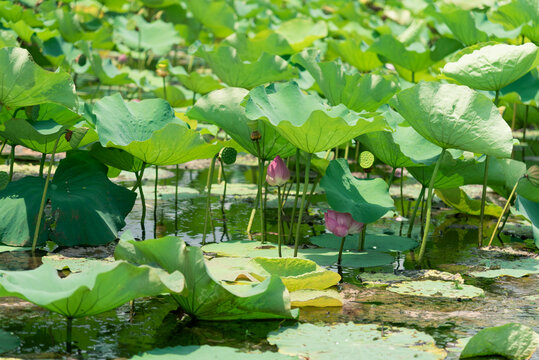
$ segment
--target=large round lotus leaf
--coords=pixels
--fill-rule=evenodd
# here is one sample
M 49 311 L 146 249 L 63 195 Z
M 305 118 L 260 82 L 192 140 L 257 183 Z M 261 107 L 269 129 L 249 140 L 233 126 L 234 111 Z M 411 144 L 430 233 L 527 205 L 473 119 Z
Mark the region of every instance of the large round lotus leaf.
M 489 268 L 492 268 L 482 271 L 475 271 L 468 274 L 475 277 L 490 278 L 494 278 L 502 276 L 521 277 L 533 274 L 539 274 L 539 258 L 527 258 L 513 261 L 501 260 L 493 260 L 483 264 Z
M 458 282 L 454 282 L 433 280 L 424 280 L 420 281 L 408 281 L 394 284 L 387 288 L 387 290 L 404 295 L 410 295 L 426 297 L 451 298 L 459 298 L 464 299 L 477 297 L 485 295 L 484 294 L 483 290 L 474 286 L 470 285 L 459 284 Z
M 298 75 L 298 71 L 280 57 L 264 53 L 255 61 L 250 62 L 242 60 L 234 47 L 227 46 L 220 46 L 210 51 L 201 46 L 197 51 L 196 54 L 204 59 L 218 77 L 229 86 L 250 89 L 263 84 L 278 81 L 288 80 L 294 78 Z
M 470 339 L 460 354 L 460 358 L 473 358 L 483 356 L 498 355 L 508 359 L 517 360 L 521 360 L 530 359 L 536 350 L 539 344 L 539 335 L 534 332 L 532 328 L 518 323 L 510 323 L 502 326 L 486 328 L 481 330 Z
M 402 360 L 406 359 L 431 360 L 440 360 L 445 358 L 446 354 L 444 350 L 437 348 L 434 340 L 431 336 L 413 329 L 390 327 L 384 327 L 374 324 L 356 324 L 351 323 L 345 324 L 318 326 L 306 323 L 299 324 L 293 327 L 283 328 L 276 332 L 270 333 L 268 337 L 269 344 L 277 345 L 280 353 L 299 356 L 313 360 L 332 360 L 336 358 L 364 360 L 384 360 L 389 359 Z
M 347 63 L 353 66 L 362 72 L 368 72 L 383 65 L 383 64 L 379 59 L 376 52 L 370 50 L 369 46 L 362 40 L 351 38 L 352 39 L 342 40 L 328 39 L 328 53 L 334 53 L 335 57 L 339 57 Z
M 234 47 L 242 59 L 249 61 L 255 61 L 264 53 L 281 56 L 293 54 L 295 52 L 287 41 L 282 35 L 278 34 L 272 29 L 266 29 L 257 33 L 253 36 L 249 36 L 244 33 L 235 33 L 226 38 L 222 43 Z
M 94 157 L 103 163 L 109 166 L 122 170 L 133 172 L 141 170 L 142 166 L 142 161 L 126 151 L 121 149 L 104 147 L 97 141 L 91 148 L 89 153 Z
M 419 245 L 417 241 L 406 237 L 385 235 L 371 235 L 367 234 L 365 240 L 365 250 L 374 250 L 388 252 L 404 252 L 415 248 Z M 311 243 L 324 248 L 335 249 L 339 250 L 342 239 L 330 233 L 325 233 L 309 239 Z M 344 249 L 347 250 L 358 250 L 359 242 L 358 235 L 348 235 L 345 240 Z
M 517 195 L 516 206 L 517 210 L 520 214 L 524 216 L 531 222 L 535 245 L 539 248 L 539 202 L 528 199 L 520 195 Z M 537 188 L 538 187 L 534 187 L 536 193 L 538 193 Z M 523 179 L 524 181 L 529 182 L 529 179 Z
M 186 113 L 189 118 L 212 123 L 225 130 L 228 135 L 238 143 L 247 151 L 253 155 L 258 156 L 257 144 L 251 140 L 250 135 L 252 131 L 248 124 L 251 120 L 245 115 L 245 109 L 241 104 L 244 98 L 248 94 L 248 90 L 237 88 L 227 88 L 220 90 L 214 91 L 198 100 L 195 105 Z M 288 157 L 295 153 L 295 147 L 284 138 L 270 125 L 260 119 L 257 123 L 257 127 L 262 137 L 259 142 L 263 159 L 269 160 L 279 155 L 283 158 Z
M 295 82 L 290 82 L 285 84 L 275 84 L 268 87 L 257 87 L 250 92 L 246 107 L 246 116 L 252 120 L 263 119 L 273 125 L 281 135 L 296 147 L 309 153 L 314 153 L 327 150 L 344 143 L 364 133 L 386 130 L 387 125 L 383 118 L 377 114 L 359 113 L 349 110 L 342 104 L 332 107 L 327 106 L 321 98 L 314 94 L 310 95 L 303 93 Z
M 528 43 L 521 45 L 511 45 L 503 44 L 489 45 L 464 55 L 455 62 L 446 64 L 442 70 L 443 74 L 463 84 L 475 89 L 492 91 L 499 90 L 520 78 L 532 69 L 539 65 L 539 48 L 532 43 Z
M 181 292 L 184 288 L 184 281 L 183 276 L 179 271 L 170 274 L 163 270 L 147 266 L 135 266 L 126 262 L 115 262 L 110 264 L 104 264 L 81 273 L 72 274 L 63 279 L 59 277 L 56 269 L 49 265 L 43 265 L 36 269 L 28 271 L 0 271 L 0 297 L 15 296 L 67 317 L 76 318 L 94 315 L 113 309 L 135 298 L 158 295 L 162 293 Z
M 151 360 L 155 359 L 170 360 L 198 360 L 202 359 L 207 360 L 256 360 L 290 360 L 299 358 L 271 352 L 260 352 L 258 351 L 246 352 L 230 347 L 204 345 L 200 346 L 196 345 L 180 346 L 153 350 L 131 358 L 133 360 Z
M 521 33 L 535 43 L 539 43 L 539 12 L 536 0 L 514 0 L 503 5 L 497 8 L 498 9 L 490 14 L 490 20 L 497 23 L 500 23 L 511 29 L 517 29 L 521 27 Z
M 539 70 L 534 69 L 519 79 L 503 88 L 500 91 L 500 98 L 510 103 L 529 105 L 535 107 L 539 107 Z M 511 114 L 513 109 L 510 111 L 506 111 L 506 115 Z M 530 116 L 527 120 L 530 121 Z M 529 112 L 532 109 L 528 109 Z
M 115 258 L 122 259 L 138 264 L 148 264 L 154 266 L 159 266 L 170 272 L 179 271 L 185 275 L 185 289 L 181 294 L 173 295 L 175 299 L 185 312 L 201 320 L 277 319 L 286 319 L 297 318 L 299 312 L 291 310 L 288 292 L 278 276 L 272 276 L 262 282 L 249 285 L 227 285 L 216 279 L 208 269 L 201 249 L 196 247 L 187 247 L 183 241 L 176 237 L 169 236 L 163 238 L 146 240 L 142 242 L 137 242 L 133 240 L 125 241 L 120 241 L 115 250 Z
M 339 307 L 343 305 L 343 301 L 342 297 L 337 290 L 333 289 L 320 290 L 304 289 L 300 290 L 294 291 L 290 293 L 291 301 L 291 306 L 296 307 Z
M 359 180 L 352 175 L 345 159 L 338 159 L 330 162 L 325 175 L 320 182 L 320 186 L 325 190 L 329 204 L 333 210 L 345 213 L 350 213 L 356 222 L 367 223 L 371 223 L 377 220 L 390 210 L 394 208 L 394 204 L 393 200 L 389 194 L 387 183 L 381 179 L 373 179 Z
M 192 13 L 195 19 L 201 23 L 213 33 L 217 38 L 224 38 L 233 33 L 235 28 L 236 19 L 236 15 L 234 10 L 227 1 L 203 0 L 186 0 L 186 4 L 188 8 Z
M 88 271 L 95 267 L 99 267 L 103 264 L 114 262 L 114 258 L 96 259 L 84 257 L 67 257 L 62 255 L 56 254 L 49 254 L 41 258 L 43 264 L 47 264 L 53 267 L 58 270 L 64 270 L 68 269 L 72 273 L 77 273 L 81 272 Z
M 118 233 L 125 225 L 125 218 L 134 205 L 136 194 L 123 187 L 113 184 L 107 177 L 107 167 L 84 151 L 71 152 L 59 165 L 47 193 L 50 204 L 46 206 L 37 244 L 43 244 L 49 239 L 60 245 L 68 246 L 81 245 L 96 245 L 105 244 L 116 239 Z M 0 193 L 0 237 L 4 244 L 18 246 L 29 246 L 32 242 L 45 179 L 37 177 L 26 177 L 11 183 Z
M 292 48 L 294 52 L 300 51 L 304 48 L 309 46 L 316 40 L 326 37 L 328 32 L 326 21 L 320 21 L 316 23 L 309 19 L 300 18 L 296 18 L 282 23 L 275 29 L 276 33 L 284 37 Z
M 480 216 L 481 200 L 477 199 L 471 199 L 461 188 L 454 188 L 450 189 L 439 189 L 435 190 L 436 195 L 446 204 L 461 213 L 478 216 Z M 484 207 L 484 214 L 489 216 L 498 217 L 502 214 L 502 208 L 497 205 L 487 203 Z
M 0 354 L 16 349 L 20 344 L 20 339 L 16 336 L 10 333 L 0 329 Z
M 103 146 L 123 149 L 134 156 L 149 164 L 160 165 L 173 165 L 197 159 L 211 158 L 221 149 L 220 145 L 206 143 L 198 132 L 189 129 L 185 123 L 175 117 L 173 110 L 165 100 L 159 99 L 150 99 L 139 102 L 125 102 L 119 94 L 103 98 L 96 103 L 93 110 L 96 117 L 96 125 L 100 141 Z
M 414 129 L 426 139 L 443 148 L 452 148 L 499 157 L 510 158 L 512 150 L 513 142 L 511 129 L 501 116 L 498 109 L 489 98 L 465 86 L 432 82 L 423 82 L 397 94 L 392 100 L 392 104 Z
M 224 87 L 216 77 L 216 76 L 210 73 L 201 73 L 194 71 L 188 74 L 184 68 L 180 66 L 178 66 L 170 69 L 171 74 L 177 78 L 183 86 L 195 93 L 204 95 L 212 91 L 220 89 Z
M 14 109 L 20 107 L 29 106 L 47 103 L 54 103 L 62 105 L 72 110 L 76 111 L 78 102 L 73 81 L 70 75 L 64 72 L 50 72 L 43 69 L 34 63 L 28 51 L 21 48 L 8 48 L 0 48 L 0 76 L 2 80 L 0 83 L 0 104 Z
M 319 62 L 319 51 L 314 49 L 308 49 L 292 57 L 291 61 L 298 63 L 305 68 L 312 75 L 326 99 L 332 105 L 344 104 L 348 108 L 357 112 L 364 111 L 376 111 L 381 105 L 386 103 L 398 90 L 398 84 L 393 77 L 375 74 L 367 74 L 363 75 L 356 72 L 347 72 L 343 65 L 336 62 Z

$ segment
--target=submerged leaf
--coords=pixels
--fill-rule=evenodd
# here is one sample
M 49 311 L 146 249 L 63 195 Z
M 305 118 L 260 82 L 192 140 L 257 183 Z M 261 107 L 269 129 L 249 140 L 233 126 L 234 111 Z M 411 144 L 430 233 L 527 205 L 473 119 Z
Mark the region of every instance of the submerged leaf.
M 377 235 L 367 234 L 365 238 L 365 242 L 364 246 L 366 250 L 373 250 L 387 252 L 402 252 L 414 249 L 419 245 L 417 241 L 407 237 L 384 235 Z M 330 233 L 325 233 L 320 235 L 310 238 L 311 243 L 321 247 L 339 250 L 342 239 Z M 358 250 L 358 235 L 348 235 L 346 238 L 343 249 L 348 250 Z
M 16 349 L 20 344 L 20 339 L 16 336 L 4 330 L 0 329 L 0 354 Z
M 198 345 L 192 345 L 188 346 L 179 346 L 153 350 L 131 358 L 131 360 L 151 360 L 155 359 L 170 360 L 190 360 L 213 359 L 234 360 L 290 360 L 298 358 L 272 352 L 262 352 L 256 351 L 244 352 L 234 348 L 222 346 Z
M 391 285 L 387 290 L 393 292 L 404 295 L 411 295 L 427 297 L 456 298 L 467 299 L 482 296 L 484 296 L 484 291 L 477 287 L 470 285 L 466 285 L 448 281 L 430 280 L 424 280 L 420 281 L 407 281 Z

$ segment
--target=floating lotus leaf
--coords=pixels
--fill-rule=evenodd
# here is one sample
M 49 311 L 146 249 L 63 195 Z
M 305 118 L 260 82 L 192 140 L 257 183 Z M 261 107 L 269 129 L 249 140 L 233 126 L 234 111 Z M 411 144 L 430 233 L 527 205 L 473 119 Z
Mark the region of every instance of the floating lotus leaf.
M 442 70 L 443 74 L 463 84 L 475 89 L 492 91 L 499 90 L 517 80 L 539 64 L 539 48 L 532 43 L 527 43 L 523 45 L 509 45 L 505 44 L 487 45 L 461 57 L 457 61 L 446 64 Z
M 461 188 L 453 188 L 451 189 L 439 189 L 435 190 L 436 195 L 447 205 L 462 213 L 472 215 L 479 216 L 480 214 L 481 201 L 477 199 L 471 199 Z M 484 214 L 489 216 L 498 217 L 501 215 L 502 209 L 500 206 L 493 204 L 486 204 L 484 208 Z
M 59 165 L 47 192 L 50 205 L 46 207 L 37 244 L 43 244 L 49 239 L 60 245 L 68 246 L 79 245 L 96 245 L 105 244 L 116 239 L 118 233 L 125 225 L 125 218 L 134 205 L 136 194 L 123 187 L 113 184 L 107 177 L 107 168 L 84 151 L 71 152 Z M 37 177 L 25 177 L 20 180 L 10 183 L 0 194 L 0 238 L 4 244 L 18 246 L 29 246 L 32 242 L 32 237 L 35 230 L 45 179 Z
M 384 328 L 375 324 L 355 324 L 351 322 L 347 324 L 342 324 L 318 326 L 306 323 L 299 324 L 293 327 L 286 327 L 269 334 L 268 339 L 269 343 L 278 347 L 280 353 L 299 356 L 313 360 L 330 360 L 335 358 L 365 360 L 406 359 L 435 360 L 445 359 L 445 351 L 437 347 L 433 338 L 429 335 L 412 329 L 392 327 Z
M 460 355 L 460 359 L 495 355 L 502 356 L 507 359 L 518 360 L 530 359 L 536 350 L 539 344 L 539 335 L 533 331 L 531 327 L 516 323 L 510 323 L 502 326 L 486 328 L 481 330 L 470 339 L 466 344 Z
M 31 247 L 17 247 L 0 245 L 0 253 L 2 252 L 21 251 L 31 251 Z
M 149 164 L 160 165 L 174 165 L 197 159 L 212 158 L 220 149 L 222 145 L 206 143 L 198 132 L 188 128 L 187 124 L 176 118 L 173 110 L 167 102 L 161 99 L 151 99 L 138 102 L 125 102 L 118 93 L 104 98 L 96 103 L 93 110 L 96 117 L 96 126 L 102 146 L 122 149 Z
M 318 50 L 313 49 L 309 49 L 293 56 L 291 60 L 299 64 L 307 70 L 312 75 L 325 97 L 332 106 L 340 104 L 344 104 L 350 109 L 357 112 L 366 111 L 376 111 L 381 105 L 386 103 L 398 90 L 398 85 L 393 77 L 375 74 L 362 74 L 346 71 L 343 65 L 333 62 L 319 62 L 318 58 L 320 55 Z
M 491 269 L 483 271 L 475 271 L 468 274 L 475 277 L 490 278 L 494 278 L 503 276 L 520 277 L 526 276 L 532 274 L 539 274 L 539 258 L 526 258 L 518 260 L 509 261 L 501 260 L 494 260 L 483 264 Z
M 88 271 L 95 267 L 99 267 L 104 264 L 108 264 L 115 261 L 110 257 L 103 259 L 98 259 L 83 257 L 67 257 L 62 255 L 56 254 L 49 254 L 41 258 L 43 264 L 46 264 L 51 266 L 58 270 L 68 270 L 72 273 L 78 273 Z
M 525 216 L 531 223 L 534 237 L 536 246 L 539 247 L 539 202 L 530 200 L 518 194 L 516 202 L 516 207 L 519 213 Z M 518 186 L 517 189 L 518 192 Z M 537 187 L 534 188 L 537 189 Z
M 294 307 L 339 307 L 343 306 L 343 301 L 342 297 L 337 290 L 333 289 L 319 290 L 304 289 L 300 290 L 294 291 L 290 293 L 291 301 L 291 305 Z
M 121 241 L 116 248 L 115 257 L 133 262 L 159 266 L 170 272 L 179 271 L 185 275 L 185 290 L 180 294 L 172 295 L 185 312 L 201 320 L 231 320 L 246 319 L 297 318 L 298 312 L 290 310 L 290 301 L 287 290 L 278 276 L 272 276 L 261 283 L 250 285 L 225 285 L 213 278 L 206 265 L 201 249 L 194 247 L 187 247 L 183 241 L 178 238 L 169 236 L 164 238 L 147 240 L 143 242 L 129 241 Z
M 201 73 L 194 71 L 188 74 L 183 67 L 179 66 L 170 69 L 171 74 L 177 78 L 181 83 L 185 87 L 195 93 L 204 95 L 213 91 L 220 89 L 224 87 L 216 77 L 216 76 L 210 73 Z
M 393 292 L 404 295 L 410 295 L 426 297 L 449 298 L 455 298 L 468 299 L 476 297 L 484 296 L 484 291 L 481 289 L 471 285 L 466 285 L 448 281 L 430 280 L 424 280 L 420 281 L 410 281 L 394 284 L 387 288 L 387 290 Z
M 245 352 L 235 348 L 220 346 L 200 345 L 192 345 L 188 346 L 179 346 L 153 350 L 131 358 L 133 360 L 151 360 L 155 359 L 172 360 L 186 360 L 213 359 L 234 360 L 248 360 L 252 359 L 261 360 L 287 360 L 298 359 L 297 357 L 293 357 L 277 353 L 269 352 L 261 352 L 257 351 Z
M 451 148 L 500 157 L 510 158 L 512 150 L 513 142 L 511 129 L 501 116 L 498 109 L 489 98 L 464 86 L 431 82 L 427 83 L 423 82 L 397 94 L 391 103 L 396 109 L 417 132 L 428 140 L 443 148 Z
M 251 140 L 250 135 L 252 131 L 248 124 L 251 120 L 246 116 L 245 109 L 241 104 L 248 91 L 240 88 L 227 88 L 212 92 L 198 100 L 195 105 L 186 113 L 189 118 L 212 123 L 225 130 L 227 134 L 251 154 L 258 156 L 256 144 Z M 257 127 L 262 137 L 259 142 L 263 159 L 269 160 L 278 155 L 285 158 L 295 153 L 295 147 L 284 138 L 270 125 L 261 120 L 257 121 Z
M 333 52 L 335 55 L 356 68 L 362 72 L 367 72 L 382 66 L 383 64 L 379 59 L 376 52 L 370 50 L 368 45 L 364 42 L 360 40 L 354 39 L 341 40 L 329 39 L 328 42 L 328 52 Z
M 506 3 L 499 7 L 494 12 L 490 14 L 490 20 L 504 25 L 504 27 L 511 29 L 517 29 L 522 26 L 521 33 L 535 43 L 539 43 L 539 13 L 536 0 L 516 0 Z
M 43 69 L 34 63 L 30 55 L 27 50 L 20 48 L 0 48 L 0 76 L 2 79 L 0 86 L 0 105 L 7 106 L 13 109 L 20 107 L 29 106 L 47 103 L 55 103 L 76 111 L 78 103 L 74 85 L 70 75 L 64 72 L 50 72 Z
M 264 53 L 255 61 L 250 62 L 241 59 L 235 48 L 222 45 L 212 50 L 206 49 L 202 46 L 198 48 L 196 55 L 202 57 L 217 76 L 224 82 L 230 86 L 251 89 L 257 86 L 271 82 L 287 80 L 294 78 L 298 75 L 297 69 L 292 67 L 283 59 L 277 56 Z
M 94 315 L 113 309 L 137 297 L 155 296 L 163 293 L 180 292 L 185 288 L 182 274 L 178 272 L 170 274 L 160 269 L 146 266 L 136 266 L 121 261 L 99 266 L 78 274 L 72 274 L 64 278 L 60 278 L 56 269 L 48 265 L 43 265 L 36 269 L 27 271 L 0 271 L 0 297 L 15 296 L 70 318 L 77 318 Z
M 325 190 L 328 202 L 332 209 L 339 212 L 350 213 L 355 220 L 362 223 L 371 223 L 377 220 L 390 210 L 395 208 L 393 200 L 389 194 L 387 183 L 381 179 L 373 179 L 359 180 L 352 175 L 345 159 L 338 159 L 330 162 L 325 175 L 320 182 L 320 186 Z
M 365 243 L 364 245 L 366 250 L 373 250 L 387 252 L 402 252 L 414 249 L 419 245 L 417 241 L 406 237 L 385 235 L 371 235 L 367 234 L 365 238 Z M 330 233 L 325 233 L 309 239 L 312 244 L 325 248 L 334 249 L 338 250 L 340 247 L 342 238 L 340 238 Z M 358 235 L 348 235 L 345 240 L 344 247 L 345 250 L 358 250 Z
M 363 113 L 358 113 L 349 110 L 342 104 L 332 107 L 327 106 L 317 95 L 305 95 L 294 81 L 282 85 L 278 84 L 267 87 L 257 87 L 250 92 L 246 107 L 246 116 L 253 120 L 262 119 L 269 122 L 286 139 L 296 147 L 309 153 L 314 153 L 327 150 L 344 143 L 364 133 L 386 130 L 387 125 L 383 118 L 377 114 Z
M 16 336 L 4 330 L 0 330 L 0 354 L 16 349 L 21 344 L 20 339 Z

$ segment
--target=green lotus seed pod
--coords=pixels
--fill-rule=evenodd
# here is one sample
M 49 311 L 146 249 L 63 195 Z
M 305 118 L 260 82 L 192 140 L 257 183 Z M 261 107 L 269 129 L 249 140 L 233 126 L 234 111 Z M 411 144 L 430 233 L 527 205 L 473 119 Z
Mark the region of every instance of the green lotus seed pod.
M 363 151 L 360 155 L 360 166 L 364 169 L 366 169 L 372 167 L 373 164 L 375 159 L 373 154 L 371 152 L 367 151 Z
M 9 176 L 7 172 L 1 171 L 0 172 L 0 190 L 2 190 L 6 188 L 9 183 Z
M 235 163 L 237 155 L 237 150 L 231 147 L 225 147 L 223 148 L 222 148 L 219 154 L 219 155 L 221 159 L 224 164 L 229 165 Z
M 527 170 L 526 175 L 526 176 L 531 183 L 536 187 L 539 187 L 539 166 L 537 165 L 533 165 Z

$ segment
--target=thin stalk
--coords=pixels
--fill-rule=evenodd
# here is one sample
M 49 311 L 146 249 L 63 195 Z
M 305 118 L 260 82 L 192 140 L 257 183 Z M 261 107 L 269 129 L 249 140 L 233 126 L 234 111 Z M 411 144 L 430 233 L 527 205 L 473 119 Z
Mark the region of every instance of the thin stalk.
M 513 108 L 512 121 L 511 130 L 514 131 L 515 129 L 516 123 L 517 107 L 517 103 L 513 103 Z
M 365 243 L 367 227 L 367 226 L 366 222 L 363 226 L 363 228 L 360 234 L 360 238 L 358 251 L 362 252 L 365 251 Z
M 73 318 L 71 317 L 67 317 L 66 336 L 66 350 L 68 354 L 71 354 L 72 350 L 72 326 Z
M 16 145 L 15 144 L 11 144 L 11 148 L 10 155 L 9 160 L 10 158 L 9 164 L 10 162 L 9 171 L 9 181 L 12 181 L 14 171 L 15 153 L 15 149 Z
M 337 265 L 339 265 L 340 267 L 342 260 L 342 254 L 344 246 L 345 240 L 346 240 L 346 236 L 342 238 L 340 246 L 338 258 Z
M 278 253 L 279 257 L 282 257 L 282 253 L 281 250 L 282 244 L 281 215 L 281 211 L 282 207 L 281 202 L 281 187 L 279 186 L 277 187 L 278 197 Z
M 256 203 L 254 207 L 251 211 L 251 212 L 247 228 L 247 235 L 250 241 L 252 239 L 251 231 L 255 216 L 256 215 L 256 211 L 258 207 L 258 198 Z
M 403 216 L 407 216 L 405 215 L 404 204 L 403 187 L 403 177 L 404 179 L 403 173 L 403 169 L 401 166 L 400 188 L 400 195 L 401 211 Z
M 507 201 L 500 215 L 492 233 L 489 241 L 488 246 L 491 246 L 493 240 L 496 234 L 501 221 L 511 202 L 519 183 L 519 181 L 517 181 L 513 188 Z
M 207 182 L 207 194 L 206 209 L 204 227 L 203 237 L 202 241 L 202 245 L 206 245 L 205 244 L 207 233 L 207 227 L 209 222 L 209 218 L 211 214 L 211 188 L 213 180 L 215 165 L 215 161 L 216 163 L 217 156 L 214 156 L 212 159 L 208 175 Z
M 267 239 L 267 225 L 266 216 L 267 204 L 268 188 L 268 183 L 266 182 L 264 182 L 264 194 L 263 203 L 264 221 L 264 225 L 263 230 L 265 238 Z
M 529 105 L 525 105 L 525 113 L 523 129 L 523 142 L 527 141 L 526 140 L 526 133 L 528 122 Z M 521 160 L 524 161 L 524 159 Z
M 360 143 L 356 140 L 355 152 L 355 156 L 354 158 L 357 166 L 359 163 L 359 158 L 360 154 L 359 151 L 360 147 Z
M 407 237 L 411 238 L 412 233 L 415 220 L 419 207 L 423 199 L 424 194 L 425 190 L 425 186 L 423 185 L 421 189 L 420 193 L 416 201 L 412 215 L 409 220 L 409 225 L 407 233 Z
M 414 83 L 415 83 L 415 73 L 413 70 L 411 73 L 411 82 Z
M 146 205 L 143 188 L 142 183 L 143 176 L 147 163 L 143 162 L 141 169 L 139 173 L 139 178 L 137 179 L 139 186 L 138 185 L 141 202 L 142 209 L 140 225 L 141 225 L 142 236 L 142 240 L 145 240 L 146 235 L 145 228 L 146 209 Z
M 139 28 L 137 32 L 138 36 L 138 47 L 137 49 L 139 53 L 138 56 L 139 56 L 138 60 L 139 70 L 142 71 L 143 67 L 142 55 L 141 40 L 141 32 Z
M 53 150 L 51 156 L 51 160 L 49 164 L 48 171 L 43 191 L 42 197 L 35 229 L 34 234 L 32 245 L 32 253 L 34 254 L 36 249 L 40 226 L 43 214 L 44 206 L 45 206 L 48 187 L 51 176 L 52 166 L 54 162 L 55 153 L 59 142 L 64 133 L 61 133 L 58 137 L 54 145 Z M 11 179 L 12 172 L 10 168 L 10 181 Z M 15 147 L 13 145 L 12 149 Z
M 39 171 L 39 177 L 43 177 L 44 164 L 45 164 L 46 157 L 46 153 L 43 153 L 40 160 Z
M 261 157 L 261 152 L 260 145 L 259 141 L 256 141 L 257 151 L 258 155 L 258 194 L 259 202 L 258 200 L 260 216 L 261 236 L 261 243 L 265 243 L 266 239 L 265 228 L 264 204 L 262 191 L 264 176 L 264 161 Z
M 154 204 L 153 215 L 154 225 L 153 230 L 154 234 L 154 238 L 157 238 L 157 218 L 158 198 L 158 167 L 159 166 L 155 165 L 155 172 L 154 193 Z
M 344 157 L 347 161 L 348 160 L 349 150 L 349 143 L 347 143 L 345 149 Z
M 176 164 L 175 171 L 176 176 L 175 187 L 175 235 L 177 235 L 178 229 L 178 191 L 179 185 L 178 187 L 179 171 L 179 164 Z
M 0 149 L 0 154 L 2 153 L 7 143 L 7 140 L 4 140 L 2 143 L 2 145 Z M 1 106 L 0 108 L 1 110 Z
M 162 77 L 163 81 L 163 86 L 164 96 L 164 100 L 168 101 L 167 98 L 166 80 L 166 77 L 164 76 Z
M 221 162 L 222 176 L 224 182 L 222 199 L 221 200 L 221 210 L 224 214 L 224 208 L 226 195 L 227 185 L 227 181 L 224 164 L 221 159 L 220 164 Z
M 316 190 L 317 187 L 321 179 L 321 175 L 319 174 L 313 183 L 313 184 L 310 191 L 306 206 L 306 210 L 308 213 L 308 209 L 309 207 L 312 203 L 312 199 Z
M 296 190 L 295 194 L 294 205 L 292 209 L 289 232 L 288 237 L 288 243 L 291 243 L 292 239 L 292 235 L 294 224 L 296 210 L 298 202 L 300 183 L 300 150 L 296 148 Z
M 430 180 L 426 205 L 427 207 L 426 212 L 425 229 L 423 235 L 420 251 L 418 259 L 418 262 L 421 262 L 425 252 L 427 239 L 429 231 L 431 216 L 432 200 L 434 189 L 434 185 L 437 173 L 441 163 L 446 150 L 444 147 L 437 161 L 432 175 Z
M 483 184 L 481 200 L 480 217 L 480 222 L 478 232 L 478 246 L 480 247 L 482 246 L 483 238 L 484 210 L 486 201 L 486 194 L 488 177 L 488 173 L 490 158 L 491 157 L 487 155 L 486 157 Z
M 395 167 L 394 167 L 391 174 L 389 179 L 388 182 L 388 187 L 390 187 L 393 181 L 395 175 L 396 169 Z
M 297 254 L 299 245 L 299 241 L 301 230 L 302 216 L 304 211 L 305 205 L 306 195 L 309 182 L 309 177 L 312 154 L 307 152 L 307 156 L 305 168 L 305 176 L 303 193 L 302 195 L 300 209 L 298 215 L 298 221 L 296 227 L 296 234 L 294 246 L 294 257 L 297 257 Z
M 499 240 L 503 247 L 503 240 L 501 238 L 501 233 L 502 233 L 508 219 L 510 215 L 510 212 L 507 212 L 503 222 L 500 228 L 499 229 L 497 236 Z

